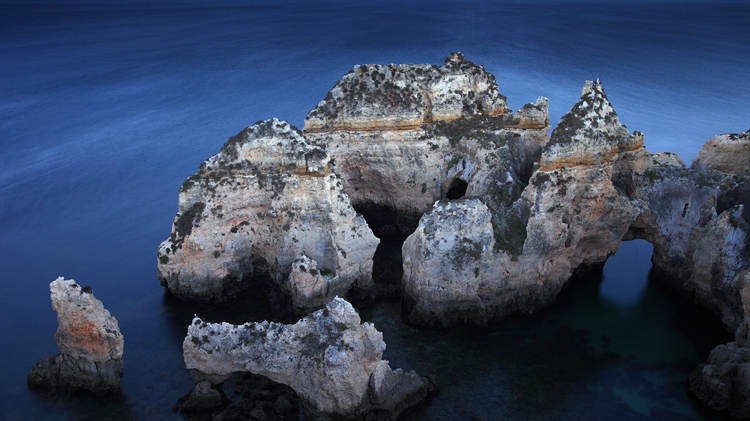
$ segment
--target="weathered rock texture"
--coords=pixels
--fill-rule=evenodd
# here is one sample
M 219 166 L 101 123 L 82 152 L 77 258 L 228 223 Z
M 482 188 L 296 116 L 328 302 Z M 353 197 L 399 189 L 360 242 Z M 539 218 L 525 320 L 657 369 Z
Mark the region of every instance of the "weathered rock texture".
M 748 178 L 748 133 L 719 136 L 708 143 L 689 169 L 675 154 L 647 152 L 641 132 L 631 132 L 622 124 L 599 81 L 586 81 L 580 98 L 548 137 L 548 100 L 543 97 L 513 113 L 507 107 L 494 76 L 456 52 L 441 65 L 358 65 L 344 77 L 305 119 L 304 135 L 276 121 L 255 125 L 234 138 L 180 189 L 180 207 L 171 238 L 160 246 L 160 278 L 177 296 L 220 300 L 232 295 L 242 282 L 259 272 L 269 273 L 299 312 L 320 307 L 335 294 L 343 295 L 352 287 L 370 288 L 371 257 L 377 242 L 353 208 L 362 214 L 378 237 L 407 238 L 403 246 L 403 302 L 407 321 L 418 324 L 444 326 L 462 322 L 484 324 L 516 313 L 529 314 L 551 303 L 575 271 L 602 263 L 619 248 L 623 239 L 644 238 L 654 244 L 653 267 L 698 302 L 718 313 L 731 330 L 747 332 L 742 273 L 748 270 L 748 232 L 750 228 L 750 182 Z
M 691 169 L 704 170 L 708 169 L 720 171 L 726 173 L 740 174 L 746 176 L 750 175 L 750 130 L 740 134 L 725 134 L 717 136 L 705 143 L 698 155 L 691 165 Z
M 372 258 L 378 242 L 362 217 L 356 214 L 339 180 L 329 167 L 329 157 L 324 147 L 311 146 L 297 130 L 285 122 L 274 120 L 257 123 L 229 139 L 218 154 L 205 161 L 199 172 L 187 179 L 180 190 L 179 208 L 170 237 L 159 246 L 159 279 L 172 293 L 182 299 L 210 302 L 222 302 L 236 297 L 241 290 L 255 286 L 258 277 L 269 276 L 293 303 L 298 313 L 323 306 L 335 296 L 345 294 L 355 282 L 365 287 L 371 282 Z M 311 284 L 303 277 L 292 275 L 294 262 L 304 256 L 323 275 Z
M 417 65 L 374 65 L 358 66 L 337 83 L 325 99 L 306 118 L 304 133 L 312 144 L 326 147 L 336 163 L 336 173 L 341 177 L 344 188 L 356 209 L 365 215 L 377 235 L 404 238 L 414 231 L 421 215 L 430 209 L 435 201 L 451 196 L 462 186 L 467 187 L 466 195 L 491 195 L 499 198 L 491 204 L 499 213 L 509 202 L 504 196 L 517 197 L 527 181 L 548 137 L 548 99 L 542 98 L 525 106 L 514 115 L 506 106 L 494 76 L 459 53 L 449 55 L 443 66 Z M 389 221 L 383 219 L 389 213 L 393 214 Z
M 621 124 L 600 83 L 588 81 L 584 86 L 581 98 L 561 120 L 541 154 L 539 165 L 520 194 L 502 196 L 506 204 L 471 184 L 482 184 L 482 178 L 471 180 L 464 202 L 437 202 L 430 213 L 423 216 L 418 228 L 403 245 L 405 301 L 408 321 L 421 324 L 442 325 L 465 322 L 482 324 L 515 313 L 531 313 L 552 302 L 576 269 L 603 262 L 618 249 L 623 238 L 645 238 L 654 244 L 654 266 L 695 296 L 697 300 L 716 311 L 732 329 L 737 328 L 743 317 L 736 278 L 738 273 L 747 267 L 748 181 L 746 176 L 707 170 L 687 169 L 679 158 L 671 154 L 650 154 L 643 146 L 643 134 L 631 133 Z
M 309 113 L 305 121 L 304 132 L 311 132 L 344 130 L 365 131 L 370 130 L 417 129 L 424 123 L 453 120 L 465 115 L 500 115 L 506 112 L 505 97 L 497 93 L 497 84 L 493 75 L 487 72 L 484 68 L 466 60 L 462 53 L 453 53 L 445 61 L 444 66 L 426 65 L 366 65 L 356 66 L 336 84 L 323 101 Z
M 316 419 L 353 419 L 367 415 L 382 419 L 394 419 L 406 408 L 423 400 L 435 386 L 432 382 L 412 372 L 407 373 L 400 370 L 392 370 L 382 356 L 385 346 L 381 334 L 369 323 L 360 323 L 359 315 L 347 301 L 336 297 L 326 307 L 302 319 L 294 325 L 264 322 L 239 325 L 208 323 L 196 317 L 188 329 L 183 348 L 186 367 L 191 369 L 199 387 L 206 387 L 206 383 L 219 384 L 235 372 L 249 372 L 265 376 L 274 381 L 288 385 L 297 392 L 308 415 Z
M 89 390 L 99 396 L 119 392 L 123 368 L 123 351 L 124 343 L 117 321 L 94 296 L 90 287 L 80 288 L 74 280 L 66 280 L 61 277 L 50 284 L 52 307 L 57 312 L 59 325 L 54 339 L 61 353 L 46 358 L 34 364 L 27 378 L 28 386 L 49 393 L 69 394 L 80 390 Z

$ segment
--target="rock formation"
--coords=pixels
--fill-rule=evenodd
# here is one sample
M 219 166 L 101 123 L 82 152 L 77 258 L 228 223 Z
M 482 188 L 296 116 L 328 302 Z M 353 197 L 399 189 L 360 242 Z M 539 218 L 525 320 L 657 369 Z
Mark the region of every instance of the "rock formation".
M 704 144 L 695 160 L 691 164 L 691 169 L 702 170 L 708 169 L 728 173 L 750 176 L 750 130 L 740 134 L 725 134 L 717 136 L 713 138 Z
M 458 323 L 484 324 L 515 314 L 530 314 L 551 303 L 575 271 L 603 263 L 626 239 L 643 238 L 654 244 L 653 266 L 671 283 L 717 313 L 739 339 L 716 353 L 706 367 L 737 363 L 737 358 L 722 355 L 743 355 L 748 328 L 746 298 L 750 221 L 750 132 L 718 136 L 707 143 L 689 169 L 676 154 L 647 152 L 642 132 L 631 132 L 621 123 L 599 80 L 585 82 L 581 97 L 549 135 L 548 99 L 542 97 L 513 113 L 508 109 L 494 76 L 456 52 L 441 65 L 356 65 L 307 116 L 303 134 L 276 120 L 260 123 L 236 135 L 183 186 L 172 236 L 159 247 L 159 278 L 178 297 L 208 301 L 228 300 L 259 275 L 268 274 L 298 314 L 323 307 L 333 296 L 371 288 L 372 257 L 379 237 L 403 238 L 403 305 L 408 322 L 442 327 Z M 713 393 L 715 373 L 737 371 L 706 369 L 706 376 L 694 375 L 696 395 Z
M 588 81 L 584 86 L 581 98 L 561 120 L 541 154 L 539 165 L 520 195 L 504 195 L 507 205 L 497 204 L 495 197 L 471 186 L 482 178 L 470 180 L 464 203 L 437 202 L 430 213 L 423 216 L 417 229 L 403 245 L 405 300 L 408 321 L 421 324 L 442 325 L 465 322 L 482 324 L 515 313 L 531 313 L 552 302 L 575 269 L 603 262 L 618 249 L 623 238 L 645 238 L 654 244 L 654 265 L 704 304 L 718 312 L 733 330 L 741 318 L 738 289 L 733 280 L 747 266 L 748 182 L 745 176 L 708 170 L 687 169 L 679 158 L 671 154 L 650 154 L 643 146 L 643 135 L 637 131 L 632 134 L 621 124 L 600 83 Z M 467 264 L 466 257 L 473 257 L 473 264 Z
M 525 106 L 514 115 L 507 108 L 494 76 L 459 53 L 452 53 L 443 66 L 417 65 L 375 65 L 357 66 L 339 81 L 324 100 L 307 115 L 304 129 L 305 137 L 313 144 L 326 147 L 336 163 L 336 171 L 355 208 L 366 216 L 377 236 L 405 237 L 414 231 L 421 215 L 430 209 L 435 201 L 446 198 L 458 187 L 469 185 L 465 194 L 477 196 L 485 194 L 517 195 L 528 178 L 547 138 L 548 124 L 548 99 L 542 98 Z M 391 220 L 383 220 L 388 213 L 393 213 Z
M 443 325 L 465 322 L 482 324 L 516 313 L 531 313 L 553 301 L 577 267 L 602 262 L 619 248 L 622 239 L 637 215 L 636 206 L 612 181 L 617 159 L 637 159 L 645 154 L 642 135 L 629 133 L 620 123 L 601 86 L 598 82 L 586 82 L 581 99 L 561 121 L 541 155 L 539 167 L 525 185 L 519 186 L 516 194 L 493 195 L 472 186 L 486 184 L 480 177 L 471 180 L 464 203 L 439 202 L 420 222 L 419 228 L 403 245 L 405 301 L 409 321 L 420 324 Z M 503 156 L 495 166 L 510 166 L 509 157 Z
M 274 381 L 288 385 L 297 392 L 308 415 L 316 419 L 351 419 L 375 414 L 378 419 L 395 419 L 404 409 L 421 401 L 435 388 L 435 383 L 412 372 L 406 373 L 399 369 L 393 371 L 382 357 L 385 346 L 381 334 L 369 323 L 360 323 L 359 315 L 347 301 L 336 297 L 322 309 L 315 312 L 293 325 L 274 323 L 248 323 L 237 326 L 226 323 L 209 323 L 195 317 L 182 344 L 186 366 L 190 369 L 197 384 L 191 397 L 216 393 L 209 385 L 218 385 L 235 372 L 249 372 L 262 375 Z
M 74 280 L 66 280 L 61 277 L 50 284 L 52 307 L 57 312 L 59 325 L 54 339 L 61 353 L 46 358 L 34 364 L 27 378 L 28 385 L 32 388 L 53 394 L 57 393 L 70 394 L 79 390 L 89 390 L 99 396 L 119 392 L 123 367 L 123 350 L 124 342 L 116 320 L 94 296 L 91 287 L 80 288 Z
M 372 256 L 378 243 L 362 217 L 353 210 L 338 178 L 329 168 L 330 160 L 325 148 L 310 145 L 298 131 L 287 123 L 275 119 L 257 123 L 229 139 L 219 153 L 205 161 L 199 172 L 188 179 L 180 189 L 179 209 L 170 237 L 159 246 L 159 278 L 172 294 L 183 299 L 208 302 L 221 302 L 234 298 L 244 289 L 258 286 L 258 278 L 268 275 L 287 297 L 293 297 L 293 304 L 298 313 L 323 306 L 335 296 L 345 294 L 355 282 L 365 287 L 371 282 Z M 294 285 L 297 280 L 307 281 L 298 275 L 291 276 L 294 261 L 304 257 L 322 274 L 315 285 Z
M 465 115 L 501 115 L 507 112 L 505 98 L 498 94 L 495 78 L 482 67 L 466 60 L 462 53 L 452 53 L 441 67 L 433 65 L 366 65 L 356 66 L 336 84 L 326 97 L 308 115 L 305 121 L 304 131 L 308 133 L 337 131 L 403 130 L 420 128 L 424 123 L 453 120 Z

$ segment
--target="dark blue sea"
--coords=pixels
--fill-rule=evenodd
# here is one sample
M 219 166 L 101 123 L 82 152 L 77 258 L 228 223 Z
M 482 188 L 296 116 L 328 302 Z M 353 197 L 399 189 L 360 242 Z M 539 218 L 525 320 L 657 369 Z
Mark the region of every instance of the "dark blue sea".
M 553 124 L 578 100 L 584 80 L 598 77 L 627 128 L 644 132 L 649 151 L 676 151 L 688 165 L 705 141 L 718 134 L 745 131 L 750 127 L 750 2 L 609 2 L 373 1 L 163 2 L 4 2 L 0 3 L 0 420 L 182 420 L 172 408 L 193 386 L 182 359 L 181 343 L 192 314 L 237 322 L 262 318 L 262 309 L 249 304 L 226 309 L 201 308 L 178 303 L 166 295 L 156 276 L 156 247 L 168 235 L 177 207 L 177 189 L 226 139 L 257 120 L 279 117 L 301 127 L 306 114 L 351 67 L 363 63 L 441 63 L 450 52 L 459 51 L 494 74 L 512 109 L 547 95 Z M 537 316 L 509 320 L 492 327 L 428 330 L 402 324 L 397 303 L 380 303 L 361 312 L 383 332 L 391 365 L 441 377 L 442 390 L 428 405 L 406 419 L 459 420 L 710 420 L 722 418 L 689 398 L 684 380 L 716 344 L 732 340 L 718 320 L 650 276 L 651 245 L 643 241 L 628 242 L 608 261 L 602 273 L 574 280 L 555 304 Z M 58 351 L 52 339 L 58 323 L 50 304 L 48 284 L 60 275 L 90 286 L 118 321 L 125 339 L 125 367 L 121 396 L 100 402 L 84 394 L 69 399 L 41 396 L 26 389 L 26 375 L 34 362 Z

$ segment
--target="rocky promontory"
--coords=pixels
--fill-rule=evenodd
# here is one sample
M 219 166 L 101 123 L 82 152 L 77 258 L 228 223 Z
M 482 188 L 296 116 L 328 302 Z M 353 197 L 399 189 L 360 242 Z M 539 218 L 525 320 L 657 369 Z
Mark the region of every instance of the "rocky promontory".
M 404 410 L 424 400 L 436 387 L 435 382 L 422 377 L 412 371 L 393 370 L 381 356 L 386 347 L 380 334 L 371 323 L 362 323 L 355 309 L 345 300 L 336 297 L 324 307 L 292 325 L 269 322 L 234 325 L 226 323 L 208 323 L 197 317 L 193 320 L 183 344 L 185 363 L 196 381 L 196 387 L 186 404 L 193 405 L 191 401 L 204 401 L 210 405 L 217 401 L 210 396 L 220 396 L 216 388 L 233 373 L 246 372 L 262 375 L 276 382 L 290 386 L 298 394 L 307 415 L 314 419 L 365 419 L 394 420 Z
M 123 355 L 124 341 L 119 329 L 118 323 L 95 297 L 90 287 L 80 288 L 74 280 L 66 280 L 61 277 L 50 284 L 52 307 L 57 312 L 59 325 L 54 339 L 60 350 L 59 354 L 48 357 L 34 364 L 27 378 L 28 385 L 34 389 L 53 394 L 57 393 L 70 394 L 79 390 L 88 390 L 99 396 L 119 392 L 123 368 Z
M 365 288 L 371 281 L 372 258 L 378 243 L 363 218 L 354 211 L 339 179 L 330 168 L 330 158 L 325 147 L 312 146 L 297 129 L 284 122 L 274 119 L 254 124 L 228 140 L 219 153 L 205 161 L 198 173 L 190 177 L 180 189 L 179 208 L 170 237 L 158 247 L 159 278 L 172 294 L 182 299 L 206 302 L 225 302 L 238 296 L 244 289 L 261 288 L 262 278 L 267 277 L 299 314 L 322 307 L 336 295 L 344 295 L 356 283 Z M 294 266 L 298 272 L 310 267 L 309 273 L 316 281 L 312 284 L 298 274 L 292 276 L 294 262 L 300 259 L 312 263 Z

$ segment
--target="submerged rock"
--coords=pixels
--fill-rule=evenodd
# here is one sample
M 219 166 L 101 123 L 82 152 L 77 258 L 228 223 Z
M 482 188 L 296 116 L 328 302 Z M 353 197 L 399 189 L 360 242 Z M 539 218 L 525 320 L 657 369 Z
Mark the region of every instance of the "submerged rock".
M 287 123 L 273 119 L 251 126 L 229 140 L 218 154 L 208 159 L 201 167 L 200 171 L 185 182 L 180 190 L 179 210 L 170 237 L 159 246 L 159 278 L 172 294 L 182 299 L 206 302 L 221 302 L 233 299 L 244 289 L 259 288 L 260 278 L 267 276 L 291 300 L 296 311 L 301 314 L 311 308 L 320 308 L 337 295 L 344 295 L 355 283 L 366 286 L 371 282 L 372 258 L 378 243 L 362 217 L 356 214 L 338 178 L 329 168 L 330 159 L 325 148 L 310 145 L 298 131 Z M 318 289 L 293 284 L 299 277 L 289 278 L 294 262 L 303 255 L 316 263 L 319 271 L 336 275 L 326 278 Z
M 308 415 L 316 419 L 353 419 L 375 413 L 379 419 L 395 419 L 403 410 L 420 402 L 436 387 L 434 382 L 418 375 L 412 371 L 392 370 L 382 356 L 385 346 L 381 334 L 369 323 L 361 323 L 358 314 L 347 301 L 336 297 L 324 309 L 316 311 L 293 325 L 274 323 L 248 323 L 238 326 L 225 323 L 208 323 L 196 317 L 190 326 L 183 344 L 183 351 L 186 365 L 198 383 L 207 381 L 217 386 L 235 372 L 247 372 L 263 375 L 276 382 L 288 385 L 297 392 Z
M 34 364 L 27 378 L 28 385 L 32 388 L 49 393 L 70 394 L 79 390 L 89 390 L 99 396 L 119 392 L 123 368 L 123 353 L 124 341 L 117 322 L 95 297 L 90 287 L 80 288 L 74 280 L 66 280 L 61 277 L 50 284 L 52 307 L 57 312 L 59 325 L 54 339 L 61 353 L 46 358 Z

